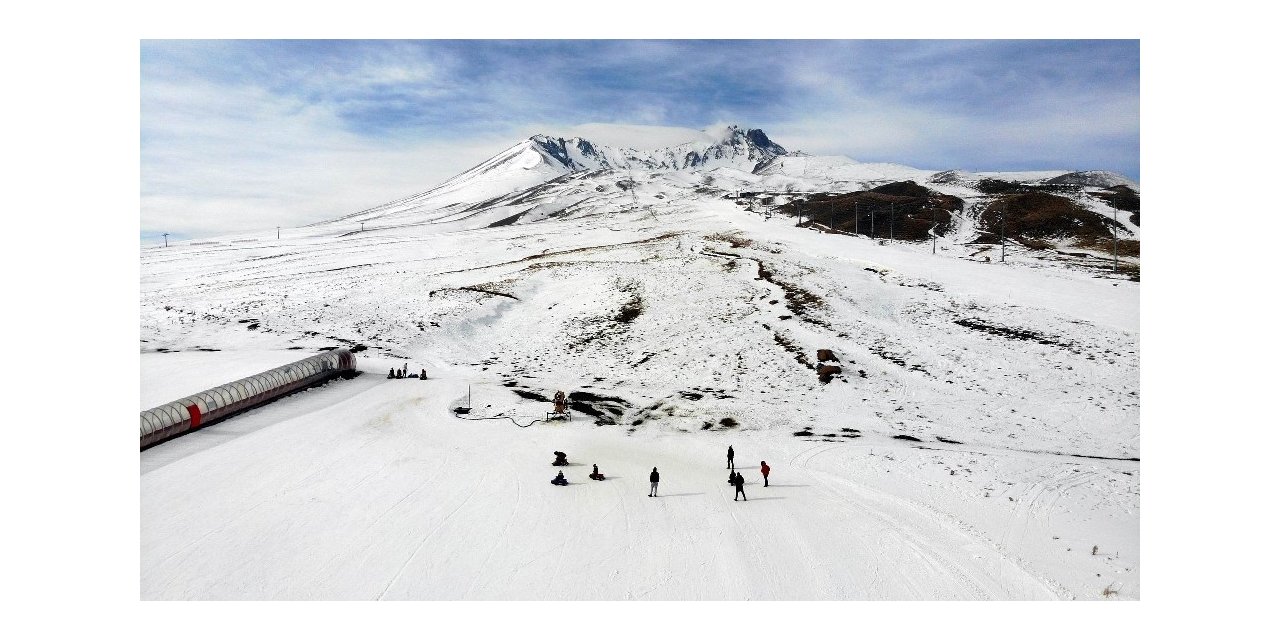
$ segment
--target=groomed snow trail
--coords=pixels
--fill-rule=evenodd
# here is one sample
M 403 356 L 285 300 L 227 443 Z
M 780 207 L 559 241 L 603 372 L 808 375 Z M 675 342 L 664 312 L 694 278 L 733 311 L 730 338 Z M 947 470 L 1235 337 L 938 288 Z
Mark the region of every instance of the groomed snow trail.
M 1037 599 L 1062 597 L 1045 580 L 1021 568 L 994 547 L 924 509 L 851 480 L 809 467 L 813 455 L 836 456 L 846 444 L 788 454 L 770 445 L 737 439 L 738 469 L 748 478 L 746 502 L 732 500 L 721 439 L 691 442 L 686 438 L 629 436 L 582 421 L 520 430 L 505 421 L 464 421 L 450 416 L 447 405 L 466 392 L 454 381 L 380 380 L 372 384 L 365 375 L 359 388 L 332 405 L 305 413 L 306 399 L 287 399 L 302 413 L 285 421 L 224 441 L 221 433 L 235 421 L 188 436 L 193 453 L 142 474 L 143 598 L 493 599 Z M 569 487 L 550 486 L 552 450 L 570 453 Z M 763 488 L 754 460 L 774 459 L 770 488 Z M 662 475 L 658 498 L 648 498 L 648 471 L 657 465 Z M 607 481 L 587 480 L 592 463 L 599 465 Z M 220 441 L 210 449 L 195 446 L 201 438 Z M 336 386 L 323 393 L 345 394 Z

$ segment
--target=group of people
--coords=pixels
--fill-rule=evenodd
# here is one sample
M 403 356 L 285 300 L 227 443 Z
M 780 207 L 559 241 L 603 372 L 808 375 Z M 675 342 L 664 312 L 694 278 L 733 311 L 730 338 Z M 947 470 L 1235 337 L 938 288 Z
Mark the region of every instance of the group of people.
M 727 467 L 730 471 L 727 483 L 735 487 L 734 501 L 738 501 L 738 496 L 741 495 L 743 502 L 747 500 L 744 489 L 745 480 L 741 473 L 736 472 L 734 461 L 734 451 L 732 446 L 729 446 L 727 453 Z M 760 471 L 763 477 L 765 487 L 769 486 L 768 480 L 770 471 L 770 468 L 763 459 L 760 463 Z
M 407 377 L 412 378 L 416 376 L 408 372 L 408 363 L 406 363 L 404 368 L 394 368 L 390 369 L 388 374 L 387 379 L 402 379 Z M 427 380 L 425 369 L 424 367 L 416 377 L 420 380 Z
M 554 466 L 568 466 L 567 456 L 564 452 L 554 451 L 555 458 L 552 464 Z M 567 486 L 568 482 L 564 475 L 563 471 L 559 471 L 556 476 L 552 479 L 551 484 L 559 486 Z M 600 481 L 604 480 L 605 476 L 599 472 L 598 465 L 593 463 L 592 473 L 588 475 L 590 479 Z
M 738 501 L 738 496 L 741 495 L 743 501 L 747 500 L 744 489 L 745 480 L 741 473 L 737 472 L 734 465 L 734 451 L 731 445 L 727 453 L 727 467 L 730 471 L 728 483 L 735 487 L 734 501 Z M 651 487 L 649 497 L 656 497 L 660 480 L 660 474 L 657 467 L 653 467 L 649 477 Z M 564 452 L 554 451 L 555 459 L 552 466 L 568 466 L 567 456 Z M 768 481 L 770 468 L 763 459 L 760 463 L 760 471 L 763 477 L 765 487 L 769 486 Z M 560 486 L 567 486 L 568 482 L 561 470 L 552 480 L 552 484 Z M 604 475 L 599 472 L 598 465 L 594 464 L 589 478 L 593 480 L 605 480 Z

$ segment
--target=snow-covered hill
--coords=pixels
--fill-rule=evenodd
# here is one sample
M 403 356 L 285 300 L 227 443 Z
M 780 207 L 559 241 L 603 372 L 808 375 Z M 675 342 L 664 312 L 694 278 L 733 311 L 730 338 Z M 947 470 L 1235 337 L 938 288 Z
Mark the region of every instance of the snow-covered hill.
M 1116 173 L 1101 171 L 1072 172 L 1052 171 L 981 172 L 924 170 L 893 163 L 861 163 L 842 156 L 813 156 L 785 150 L 760 130 L 729 127 L 701 132 L 697 140 L 653 150 L 608 147 L 580 138 L 567 139 L 536 135 L 426 192 L 318 224 L 312 228 L 350 231 L 373 226 L 387 228 L 429 224 L 442 231 L 535 223 L 551 219 L 616 215 L 619 210 L 660 206 L 665 202 L 715 199 L 745 193 L 767 196 L 774 205 L 821 194 L 861 192 L 892 183 L 910 181 L 963 201 L 963 219 L 942 232 L 953 242 L 964 243 L 986 238 L 995 231 L 981 213 L 989 207 L 1008 211 L 1007 196 L 1015 190 L 1051 189 L 1062 205 L 1075 210 L 1076 220 L 1049 225 L 1053 229 L 1068 230 L 1081 223 L 1079 216 L 1096 217 L 1094 233 L 1079 237 L 1066 233 L 1052 237 L 1012 238 L 1026 248 L 1055 248 L 1057 253 L 1043 256 L 1059 260 L 1072 257 L 1096 267 L 1106 266 L 1096 229 L 1111 226 L 1109 187 L 1124 186 L 1136 190 L 1136 183 Z M 1119 235 L 1128 242 L 1140 239 L 1137 217 L 1126 215 L 1115 220 Z M 1136 266 L 1136 244 L 1129 244 L 1125 261 Z M 1037 219 L 1058 214 L 1030 214 Z
M 787 152 L 758 129 L 744 130 L 732 125 L 721 131 L 703 132 L 707 139 L 648 151 L 597 145 L 580 138 L 567 139 L 536 135 L 509 148 L 471 169 L 423 193 L 339 218 L 334 223 L 343 224 L 377 222 L 395 224 L 466 220 L 469 227 L 487 225 L 497 221 L 493 212 L 511 213 L 513 206 L 528 202 L 557 184 L 573 189 L 579 181 L 562 179 L 572 173 L 578 177 L 607 175 L 616 183 L 621 175 L 629 179 L 635 172 L 700 171 L 727 168 L 748 172 Z
M 978 187 L 986 175 L 938 172 L 784 153 L 764 136 L 733 129 L 697 146 L 697 164 L 671 164 L 689 154 L 638 152 L 536 137 L 419 196 L 282 235 L 246 234 L 143 249 L 141 257 L 143 406 L 329 347 L 360 345 L 361 377 L 303 393 L 141 453 L 143 598 L 874 599 L 1139 598 L 1138 282 L 1052 251 L 1011 245 L 1002 264 L 991 246 L 967 245 L 991 196 Z M 961 198 L 969 209 L 936 244 L 823 233 L 762 207 L 746 191 L 787 201 L 837 189 L 856 190 L 903 180 Z M 555 389 L 574 393 L 575 421 L 519 427 L 544 417 Z M 723 452 L 732 443 L 748 480 L 748 503 L 732 502 Z M 570 487 L 549 486 L 553 450 L 568 451 Z M 819 348 L 832 350 L 842 371 L 824 382 L 816 371 Z M 386 380 L 385 372 L 407 364 L 430 380 Z M 648 472 L 662 469 L 660 498 L 648 498 Z M 753 470 L 762 459 L 774 468 L 767 490 Z M 470 392 L 473 421 L 452 415 Z M 594 462 L 610 479 L 585 479 Z

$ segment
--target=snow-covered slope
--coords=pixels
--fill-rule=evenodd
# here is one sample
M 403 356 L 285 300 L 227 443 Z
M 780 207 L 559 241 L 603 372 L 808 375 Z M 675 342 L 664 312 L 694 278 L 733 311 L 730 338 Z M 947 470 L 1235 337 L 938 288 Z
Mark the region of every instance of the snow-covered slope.
M 431 224 L 440 232 L 535 223 L 558 218 L 572 219 L 615 215 L 620 211 L 645 208 L 676 200 L 707 200 L 746 193 L 767 195 L 778 205 L 813 194 L 862 192 L 895 182 L 911 181 L 963 201 L 962 217 L 943 231 L 953 243 L 965 243 L 984 237 L 981 211 L 987 206 L 1002 206 L 999 194 L 986 187 L 986 183 L 1024 185 L 1026 189 L 1050 188 L 1079 208 L 1109 221 L 1108 194 L 1099 190 L 1120 184 L 1136 190 L 1136 183 L 1116 173 L 1101 171 L 1072 172 L 1054 171 L 973 172 L 920 169 L 899 164 L 858 162 L 842 156 L 813 156 L 785 150 L 760 130 L 732 126 L 703 132 L 694 140 L 673 146 L 648 150 L 599 145 L 581 138 L 556 138 L 538 134 L 426 192 L 310 227 L 325 235 L 374 227 L 384 229 Z M 1036 239 L 1035 247 L 1047 241 L 1064 255 L 1091 256 L 1101 266 L 1102 254 L 1093 236 L 1085 242 L 1068 236 Z M 1116 225 L 1126 241 L 1139 239 L 1137 221 L 1126 216 Z
M 532 208 L 517 205 L 527 202 L 530 194 L 545 190 L 547 183 L 572 173 L 612 171 L 616 173 L 712 170 L 718 168 L 732 168 L 748 172 L 787 152 L 758 129 L 745 130 L 732 126 L 721 131 L 703 132 L 707 139 L 654 150 L 641 150 L 600 146 L 580 138 L 567 139 L 536 135 L 509 148 L 471 169 L 426 192 L 342 217 L 325 224 L 329 226 L 376 222 L 381 224 L 456 223 L 474 228 L 488 225 Z
M 1138 183 L 1118 173 L 1107 171 L 1082 171 L 1062 174 L 1042 181 L 1046 184 L 1054 184 L 1071 185 L 1106 188 L 1118 185 L 1123 185 L 1132 189 L 1138 189 Z
M 240 235 L 144 249 L 141 256 L 143 405 L 337 345 L 360 345 L 361 377 L 316 388 L 141 453 L 141 585 L 144 599 L 248 598 L 457 599 L 1137 599 L 1139 595 L 1138 282 L 1012 245 L 1005 263 L 984 260 L 993 250 L 964 244 L 964 226 L 932 245 L 820 233 L 782 217 L 753 213 L 729 195 L 775 180 L 821 192 L 834 183 L 910 179 L 979 203 L 985 196 L 964 182 L 928 183 L 932 171 L 787 155 L 756 170 L 749 153 L 721 166 L 658 170 L 591 166 L 583 146 L 567 163 L 532 140 L 428 193 L 457 204 L 384 209 L 362 234 L 351 218 L 269 236 Z M 733 502 L 723 455 L 731 443 L 748 482 L 746 503 Z M 575 393 L 574 421 L 541 423 L 555 389 Z M 824 384 L 815 370 L 818 349 L 833 350 L 843 371 Z M 569 487 L 550 486 L 554 450 L 569 453 Z M 407 365 L 430 380 L 387 380 L 387 369 Z M 655 465 L 662 473 L 660 496 L 649 499 L 647 475 Z M 544 172 L 552 178 L 521 187 L 519 171 Z M 452 415 L 470 392 L 473 421 Z M 762 459 L 774 469 L 767 489 L 755 469 Z M 585 479 L 595 462 L 609 480 Z

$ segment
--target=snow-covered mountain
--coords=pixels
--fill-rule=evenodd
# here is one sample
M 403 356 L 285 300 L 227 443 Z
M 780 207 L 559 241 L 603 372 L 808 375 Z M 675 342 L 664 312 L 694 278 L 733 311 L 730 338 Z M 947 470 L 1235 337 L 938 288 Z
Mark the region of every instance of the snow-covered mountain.
M 753 171 L 777 157 L 788 154 L 786 150 L 774 142 L 760 129 L 743 130 L 734 124 L 724 129 L 714 132 L 705 132 L 712 141 L 690 142 L 670 147 L 653 150 L 599 146 L 580 138 L 553 138 L 543 135 L 536 135 L 529 139 L 528 145 L 541 151 L 552 165 L 557 163 L 570 171 L 607 169 L 622 170 L 662 171 L 727 167 Z
M 1068 173 L 1044 180 L 1044 184 L 1054 184 L 1071 185 L 1106 188 L 1122 185 L 1132 189 L 1137 189 L 1138 184 L 1127 177 L 1111 171 L 1095 171 L 1082 171 Z
M 733 126 L 703 131 L 688 143 L 648 150 L 603 145 L 578 137 L 533 136 L 425 192 L 313 226 L 352 231 L 354 222 L 386 228 L 428 224 L 443 229 L 479 229 L 494 226 L 533 224 L 555 218 L 578 219 L 652 207 L 676 201 L 697 201 L 751 193 L 775 206 L 794 201 L 807 202 L 830 213 L 824 222 L 842 232 L 862 232 L 861 213 L 892 202 L 884 196 L 862 195 L 896 182 L 927 186 L 915 202 L 897 201 L 902 216 L 928 216 L 937 233 L 957 242 L 990 241 L 999 219 L 988 209 L 1021 216 L 1028 224 L 1015 225 L 1017 243 L 1043 248 L 1051 246 L 1075 254 L 1094 252 L 1101 258 L 1104 237 L 1112 234 L 1110 208 L 1116 186 L 1134 189 L 1124 200 L 1126 215 L 1115 219 L 1116 233 L 1134 243 L 1140 238 L 1136 182 L 1113 172 L 1016 171 L 998 172 L 937 171 L 898 164 L 858 162 L 842 156 L 814 156 L 786 150 L 761 130 Z M 928 203 L 948 198 L 960 206 L 948 209 L 941 224 Z M 921 222 L 903 219 L 895 221 L 902 229 Z M 907 236 L 919 240 L 928 238 L 918 229 Z M 1125 245 L 1126 253 L 1136 257 L 1136 244 Z M 884 232 L 894 226 L 882 218 Z M 840 200 L 835 194 L 856 194 Z
M 515 195 L 575 173 L 604 171 L 633 173 L 658 172 L 695 172 L 725 168 L 750 173 L 788 152 L 759 129 L 744 130 L 732 125 L 720 130 L 703 132 L 707 139 L 653 150 L 608 147 L 580 138 L 556 138 L 539 134 L 518 143 L 476 166 L 425 192 L 339 218 L 340 223 L 378 221 L 397 223 L 452 221 L 460 213 L 471 213 L 519 200 Z M 477 223 L 491 223 L 494 216 L 467 216 Z
M 141 409 L 343 344 L 356 350 L 363 375 L 285 398 L 141 453 L 141 592 L 143 599 L 1140 599 L 1139 290 L 1136 256 L 1122 256 L 1119 274 L 1104 249 L 1056 247 L 1058 230 L 1111 221 L 1105 187 L 1042 183 L 1066 172 L 972 173 L 789 154 L 762 134 L 733 128 L 681 145 L 646 152 L 536 135 L 423 194 L 309 227 L 180 242 L 140 252 Z M 725 480 L 725 450 L 735 447 L 750 502 L 737 503 Z M 544 422 L 555 390 L 570 394 L 573 421 Z M 1028 235 L 1003 247 L 989 238 L 995 214 L 1011 216 L 1009 230 Z M 569 453 L 569 487 L 550 486 L 552 451 Z M 428 379 L 386 379 L 387 369 L 407 366 Z M 660 497 L 646 497 L 651 468 L 662 469 Z M 774 469 L 767 489 L 755 464 L 763 459 Z M 1127 240 L 1137 237 L 1137 222 L 1119 218 Z M 1133 207 L 1137 193 L 1107 196 Z M 608 480 L 586 479 L 596 463 Z

